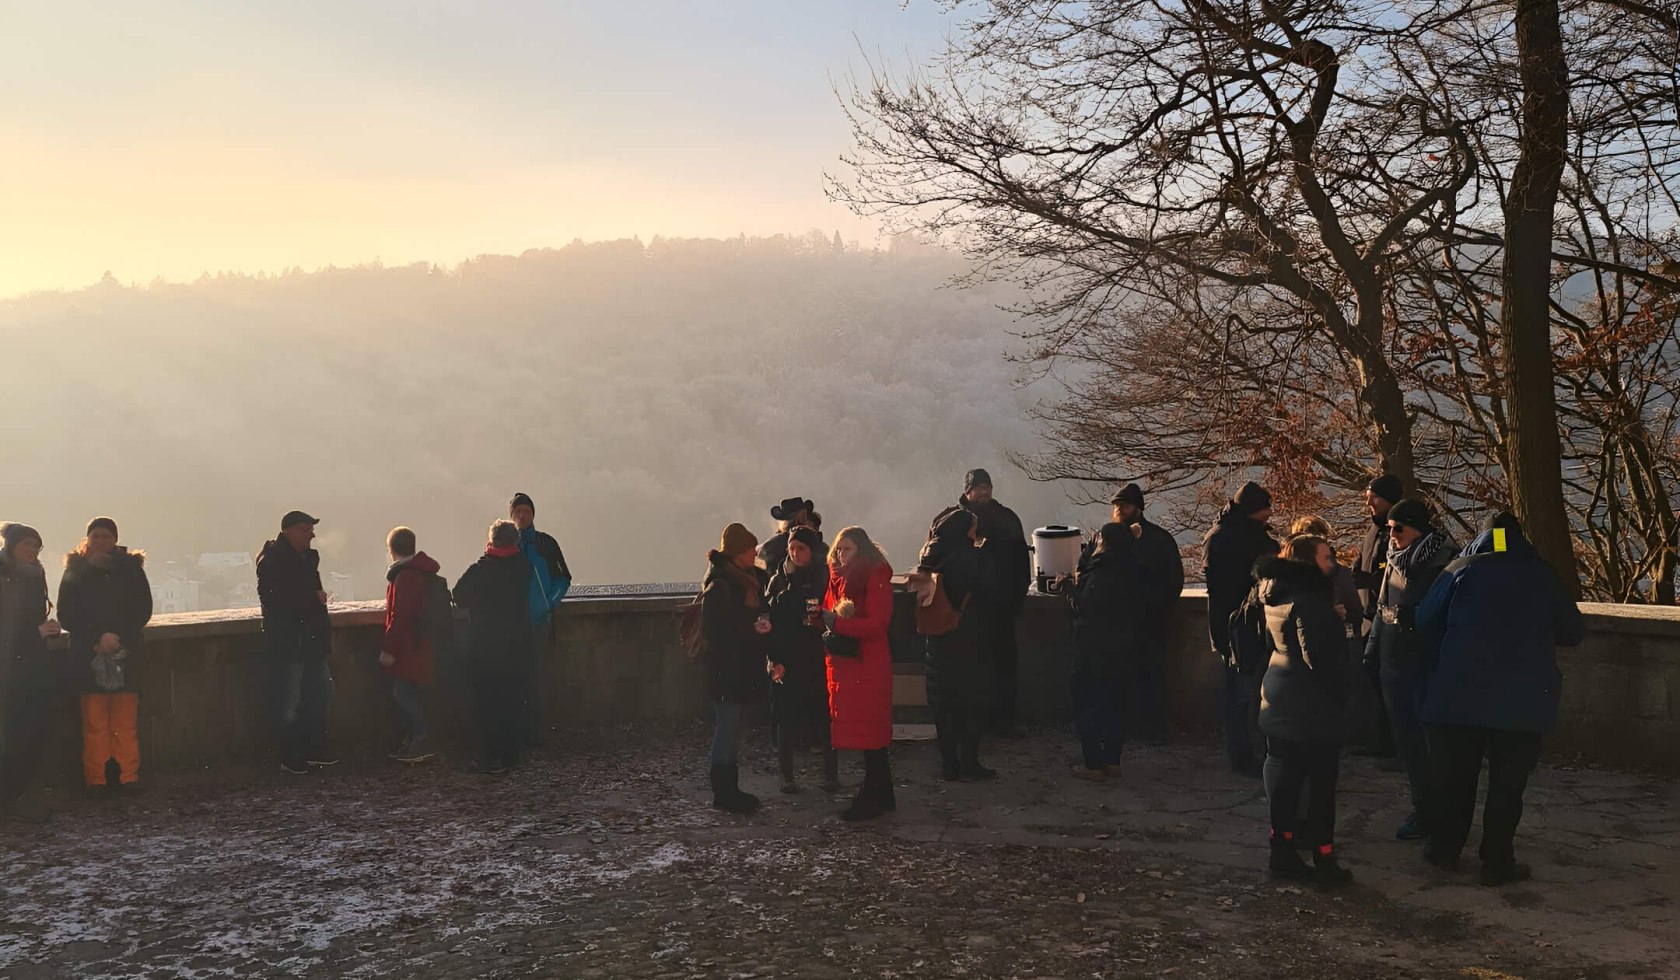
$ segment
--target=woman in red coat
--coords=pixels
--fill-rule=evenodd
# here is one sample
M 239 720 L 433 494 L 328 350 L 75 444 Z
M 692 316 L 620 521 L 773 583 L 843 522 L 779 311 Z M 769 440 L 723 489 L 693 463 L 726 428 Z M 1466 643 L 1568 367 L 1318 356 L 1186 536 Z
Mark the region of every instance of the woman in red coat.
M 849 527 L 840 532 L 829 554 L 830 578 L 825 604 L 825 618 L 829 632 L 824 635 L 833 749 L 863 751 L 867 770 L 863 786 L 841 818 L 847 821 L 870 820 L 896 808 L 888 755 L 892 737 L 893 666 L 887 635 L 893 611 L 892 570 L 884 553 L 860 527 Z

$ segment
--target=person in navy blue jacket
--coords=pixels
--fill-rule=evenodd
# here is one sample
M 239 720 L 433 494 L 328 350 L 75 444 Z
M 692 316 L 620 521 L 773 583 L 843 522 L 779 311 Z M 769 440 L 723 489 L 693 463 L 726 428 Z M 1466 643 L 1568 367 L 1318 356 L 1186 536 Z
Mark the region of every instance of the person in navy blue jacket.
M 1541 735 L 1556 728 L 1561 682 L 1555 647 L 1579 645 L 1586 635 L 1582 614 L 1553 571 L 1525 538 L 1519 520 L 1503 511 L 1489 519 L 1482 533 L 1443 571 L 1417 609 L 1416 624 L 1429 676 L 1421 713 L 1438 782 L 1438 808 L 1424 856 L 1434 865 L 1455 871 L 1472 822 L 1482 763 L 1486 758 L 1489 787 L 1483 815 L 1480 880 L 1494 887 L 1530 877 L 1530 867 L 1515 862 L 1513 842 L 1528 778 L 1539 758 Z

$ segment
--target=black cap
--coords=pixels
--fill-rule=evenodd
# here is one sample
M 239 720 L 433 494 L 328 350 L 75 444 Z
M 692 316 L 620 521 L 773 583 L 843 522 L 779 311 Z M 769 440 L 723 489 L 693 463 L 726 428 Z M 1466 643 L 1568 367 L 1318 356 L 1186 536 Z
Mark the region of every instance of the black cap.
M 1250 481 L 1242 486 L 1233 498 L 1233 504 L 1237 512 L 1246 515 L 1252 515 L 1272 507 L 1272 499 L 1270 493 L 1256 482 Z
M 967 472 L 965 476 L 964 488 L 965 492 L 981 486 L 992 487 L 994 483 L 988 472 L 982 468 L 976 468 Z
M 1111 499 L 1111 504 L 1118 504 L 1124 502 L 1129 503 L 1141 510 L 1145 507 L 1143 493 L 1136 483 L 1129 483 L 1117 491 Z
M 1520 534 L 1523 530 L 1521 522 L 1514 514 L 1507 510 L 1500 510 L 1490 515 L 1485 520 L 1482 527 L 1483 532 L 1498 529 L 1513 530 Z
M 281 521 L 281 531 L 286 530 L 294 526 L 305 524 L 313 526 L 319 523 L 318 519 L 304 512 L 294 510 L 286 514 Z
M 1400 477 L 1390 474 L 1385 474 L 1370 481 L 1368 488 L 1372 494 L 1386 501 L 1391 505 L 1404 498 L 1404 485 Z
M 522 505 L 530 507 L 534 513 L 536 509 L 534 503 L 529 495 L 519 492 L 514 494 L 510 502 L 509 509 L 510 515 L 512 510 Z
M 1421 501 L 1408 498 L 1395 503 L 1387 515 L 1387 519 L 1390 524 L 1411 527 L 1422 532 L 1427 533 L 1433 530 L 1429 507 Z
M 778 521 L 790 520 L 800 512 L 803 511 L 808 513 L 814 509 L 814 501 L 796 496 L 783 499 L 780 504 L 772 507 L 771 512 L 772 518 Z

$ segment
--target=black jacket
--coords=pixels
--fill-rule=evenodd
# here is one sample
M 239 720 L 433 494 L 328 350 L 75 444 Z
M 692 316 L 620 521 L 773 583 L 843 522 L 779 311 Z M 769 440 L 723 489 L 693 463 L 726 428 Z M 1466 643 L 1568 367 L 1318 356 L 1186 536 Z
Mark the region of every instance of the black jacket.
M 1140 516 L 1137 523 L 1142 532 L 1136 543 L 1137 561 L 1142 608 L 1149 614 L 1158 616 L 1170 612 L 1182 594 L 1185 578 L 1183 561 L 1177 541 L 1168 531 Z
M 1135 543 L 1117 550 L 1096 552 L 1087 559 L 1072 596 L 1074 640 L 1075 644 L 1074 673 L 1078 676 L 1117 678 L 1126 663 L 1136 652 L 1138 623 L 1144 608 L 1140 579 L 1140 560 Z
M 535 572 L 522 552 L 515 551 L 505 556 L 486 553 L 464 571 L 452 592 L 454 603 L 467 611 L 469 619 L 469 651 L 473 667 L 478 670 L 510 671 L 531 655 L 534 638 L 529 612 L 531 578 Z
M 1320 573 L 1316 565 L 1273 557 L 1262 558 L 1256 566 L 1258 596 L 1263 604 L 1271 656 L 1261 684 L 1260 729 L 1268 736 L 1292 741 L 1315 742 L 1340 742 L 1349 733 L 1349 654 L 1345 621 L 1334 611 L 1332 579 Z
M 300 552 L 282 538 L 264 543 L 256 562 L 256 568 L 264 631 L 271 654 L 289 657 L 324 657 L 328 651 L 330 623 L 327 607 L 318 596 L 324 591 L 319 572 L 320 554 L 313 548 Z
M 1253 570 L 1260 558 L 1277 555 L 1280 547 L 1265 525 L 1228 506 L 1204 538 L 1204 573 L 1208 595 L 1208 612 L 1210 636 L 1214 652 L 1223 660 L 1229 659 L 1228 619 L 1241 604 L 1254 584 Z
M 768 647 L 770 659 L 787 670 L 781 683 L 770 686 L 773 715 L 778 723 L 804 722 L 814 724 L 827 719 L 827 686 L 825 652 L 822 640 L 823 627 L 806 625 L 808 605 L 813 599 L 820 610 L 828 586 L 828 568 L 819 556 L 801 569 L 784 560 L 769 580 L 766 599 L 772 624 Z
M 0 551 L 0 655 L 11 658 L 32 657 L 44 661 L 48 654 L 47 641 L 39 635 L 39 627 L 48 620 L 48 596 L 44 571 L 38 565 L 22 566 L 6 553 Z M 0 664 L 0 681 L 9 674 L 11 663 Z M 0 699 L 8 692 L 0 691 Z
M 919 556 L 918 570 L 938 573 L 948 602 L 962 612 L 958 627 L 945 635 L 923 637 L 924 654 L 928 669 L 926 681 L 929 704 L 937 707 L 946 702 L 977 703 L 987 694 L 990 671 L 981 657 L 984 613 L 988 606 L 1006 601 L 997 594 L 997 569 L 967 535 L 967 523 L 962 520 L 936 523 Z
M 1379 614 L 1367 639 L 1366 654 L 1379 660 L 1382 672 L 1389 676 L 1412 675 L 1422 670 L 1422 646 L 1415 630 L 1416 610 L 1438 576 L 1457 556 L 1458 548 L 1443 531 L 1432 531 L 1404 551 L 1390 555 L 1377 596 Z M 1383 606 L 1396 607 L 1395 622 L 1389 624 L 1381 613 Z
M 1389 545 L 1389 535 L 1386 517 L 1372 516 L 1361 541 L 1358 557 L 1353 570 L 1355 583 L 1363 595 L 1363 618 L 1367 623 L 1375 618 L 1377 607 L 1377 594 L 1384 576 Z
M 986 575 L 994 587 L 986 597 L 988 604 L 1007 611 L 1017 611 L 1024 604 L 1027 591 L 1032 581 L 1031 550 L 1022 522 L 1014 511 L 995 500 L 977 506 L 962 498 L 957 506 L 942 511 L 930 525 L 930 534 L 950 512 L 960 508 L 974 514 L 978 522 L 977 534 L 984 541 L 978 550 L 987 567 Z
M 68 651 L 72 680 L 85 691 L 112 694 L 95 685 L 90 664 L 100 637 L 107 632 L 117 635 L 130 656 L 123 663 L 125 684 L 122 690 L 135 691 L 139 672 L 136 658 L 144 649 L 144 629 L 153 613 L 152 595 L 144 569 L 144 556 L 119 546 L 112 554 L 110 562 L 102 567 L 80 554 L 67 555 L 59 592 L 59 621 L 70 634 Z
M 758 554 L 761 565 L 769 574 L 773 575 L 783 568 L 788 556 L 790 531 L 780 531 L 773 535 L 760 546 Z M 821 532 L 817 532 L 819 540 L 818 551 L 814 554 L 815 563 L 825 565 L 827 552 L 826 543 L 822 538 Z
M 762 700 L 768 682 L 765 670 L 770 648 L 770 636 L 756 633 L 755 622 L 760 615 L 769 613 L 769 606 L 762 601 L 756 607 L 748 605 L 746 587 L 738 572 L 743 571 L 752 577 L 759 596 L 765 592 L 766 576 L 762 569 L 732 570 L 730 557 L 715 551 L 708 554 L 708 568 L 702 583 L 701 631 L 705 641 L 711 700 L 738 703 L 750 703 Z

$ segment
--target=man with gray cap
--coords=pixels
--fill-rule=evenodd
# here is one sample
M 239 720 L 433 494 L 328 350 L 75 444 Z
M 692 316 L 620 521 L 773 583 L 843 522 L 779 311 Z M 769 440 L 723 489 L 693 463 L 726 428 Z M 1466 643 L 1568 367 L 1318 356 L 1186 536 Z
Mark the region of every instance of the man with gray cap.
M 1031 552 L 1022 523 L 1016 513 L 994 499 L 992 478 L 985 469 L 975 468 L 965 474 L 964 491 L 957 505 L 941 511 L 930 525 L 930 532 L 957 508 L 967 510 L 976 516 L 976 536 L 988 579 L 996 587 L 995 599 L 980 610 L 980 622 L 984 635 L 981 655 L 988 657 L 992 670 L 992 706 L 987 719 L 988 727 L 994 734 L 1012 737 L 1022 734 L 1015 723 L 1018 680 L 1018 650 L 1017 621 L 1032 579 Z
M 1144 495 L 1137 483 L 1128 483 L 1111 498 L 1113 522 L 1130 528 L 1137 543 L 1140 593 L 1140 616 L 1136 633 L 1137 656 L 1133 660 L 1127 717 L 1134 719 L 1133 729 L 1142 740 L 1157 743 L 1166 740 L 1164 667 L 1167 631 L 1173 621 L 1177 603 L 1183 591 L 1184 567 L 1179 545 L 1171 533 L 1144 517 Z
M 280 536 L 264 544 L 255 563 L 267 658 L 268 688 L 283 771 L 298 774 L 339 761 L 326 747 L 326 727 L 334 683 L 328 661 L 330 638 L 329 597 L 323 588 L 319 571 L 320 554 L 312 547 L 317 519 L 301 511 L 291 511 L 282 518 Z

